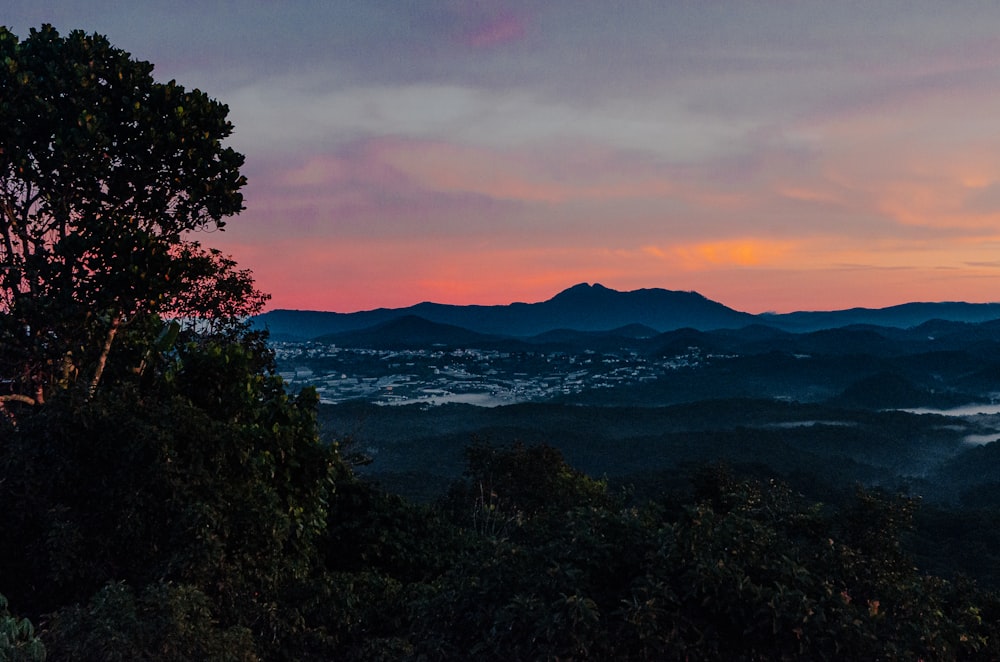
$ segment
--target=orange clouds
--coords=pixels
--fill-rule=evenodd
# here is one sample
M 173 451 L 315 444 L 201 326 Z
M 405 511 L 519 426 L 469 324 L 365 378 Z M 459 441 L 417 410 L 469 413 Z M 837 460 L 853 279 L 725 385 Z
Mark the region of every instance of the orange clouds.
M 1000 220 L 1000 198 L 993 200 L 991 205 L 984 195 L 992 186 L 1000 182 L 1000 140 L 991 146 L 999 152 L 989 155 L 983 154 L 980 149 L 956 145 L 932 151 L 928 148 L 904 151 L 892 167 L 888 167 L 868 184 L 877 211 L 902 225 L 943 228 L 951 230 L 995 228 Z
M 266 248 L 248 244 L 226 244 L 229 234 L 223 232 L 215 243 L 253 268 L 261 288 L 276 295 L 270 307 L 346 311 L 405 306 L 424 301 L 458 304 L 499 304 L 541 301 L 578 282 L 598 282 L 620 290 L 654 287 L 696 291 L 732 307 L 750 312 L 887 306 L 914 300 L 945 300 L 996 301 L 1000 290 L 1000 236 L 991 242 L 967 242 L 959 253 L 947 245 L 933 251 L 918 244 L 898 247 L 901 253 L 888 252 L 892 245 L 878 242 L 864 251 L 838 239 L 810 242 L 771 242 L 760 239 L 726 240 L 619 250 L 581 246 L 498 247 L 486 245 L 469 248 L 460 242 L 417 238 L 383 239 L 343 238 L 327 242 L 306 242 L 296 239 L 271 241 Z
M 723 267 L 756 267 L 760 266 L 781 267 L 781 260 L 795 248 L 797 242 L 754 239 L 735 239 L 678 245 L 665 248 L 654 246 L 643 247 L 644 252 L 657 258 L 669 261 L 686 270 L 696 270 Z
M 811 140 L 821 154 L 819 172 L 826 181 L 846 193 L 854 193 L 853 204 L 881 218 L 904 227 L 935 228 L 957 232 L 995 227 L 1000 220 L 1000 196 L 983 196 L 992 186 L 1000 184 L 1000 136 L 996 132 L 996 118 L 1000 112 L 1000 97 L 993 84 L 962 90 L 963 94 L 953 94 L 954 90 L 923 89 L 920 94 L 904 89 L 895 95 L 886 94 L 877 108 L 858 108 L 835 117 L 814 119 L 808 128 Z

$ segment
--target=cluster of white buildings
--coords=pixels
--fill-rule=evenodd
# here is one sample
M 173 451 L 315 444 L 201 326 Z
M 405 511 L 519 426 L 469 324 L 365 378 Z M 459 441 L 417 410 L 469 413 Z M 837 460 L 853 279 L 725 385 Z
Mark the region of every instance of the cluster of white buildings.
M 590 389 L 613 388 L 659 379 L 674 371 L 698 367 L 706 361 L 727 357 L 703 355 L 698 348 L 690 347 L 685 354 L 664 359 L 650 360 L 632 351 L 601 353 L 590 350 L 577 354 L 565 352 L 508 352 L 478 349 L 459 349 L 381 350 L 346 348 L 312 342 L 274 342 L 273 346 L 280 374 L 290 386 L 314 386 L 323 402 L 332 403 L 361 399 L 382 404 L 438 404 L 458 402 L 487 406 L 545 400 Z
M 381 350 L 339 347 L 315 342 L 274 342 L 273 346 L 280 374 L 291 387 L 313 386 L 324 403 L 361 399 L 382 404 L 438 404 L 458 402 L 487 406 L 545 400 L 590 389 L 614 388 L 658 379 L 674 371 L 700 367 L 705 361 L 726 358 L 721 356 L 707 356 L 693 346 L 683 354 L 669 358 L 650 360 L 633 351 L 603 353 L 587 350 L 577 354 L 566 352 L 512 352 L 477 349 L 458 349 Z

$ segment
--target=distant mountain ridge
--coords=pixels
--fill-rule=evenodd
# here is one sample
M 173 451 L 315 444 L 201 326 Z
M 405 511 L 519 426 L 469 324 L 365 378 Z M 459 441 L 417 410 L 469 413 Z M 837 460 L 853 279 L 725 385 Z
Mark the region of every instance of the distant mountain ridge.
M 904 328 L 915 327 L 933 320 L 974 323 L 986 322 L 1000 319 L 1000 303 L 973 304 L 964 302 L 913 302 L 879 309 L 855 308 L 837 311 L 806 311 L 781 314 L 764 314 L 757 316 L 762 323 L 793 331 L 810 331 L 854 325 L 868 325 Z
M 437 325 L 448 325 L 447 334 L 453 337 L 463 331 L 482 335 L 526 338 L 556 331 L 603 332 L 630 327 L 644 327 L 659 333 L 686 328 L 705 331 L 763 325 L 781 330 L 799 333 L 857 325 L 909 328 L 934 320 L 977 323 L 1000 319 L 1000 303 L 974 304 L 959 302 L 933 303 L 911 303 L 879 309 L 856 308 L 838 311 L 755 315 L 735 310 L 695 292 L 667 290 L 659 288 L 619 291 L 596 284 L 580 283 L 543 302 L 502 305 L 452 305 L 427 302 L 404 308 L 343 313 L 291 310 L 274 310 L 255 317 L 252 322 L 255 327 L 269 329 L 273 339 L 307 340 L 330 335 L 361 331 L 404 318 L 416 318 Z M 421 322 L 411 319 L 397 332 L 414 334 L 414 338 L 434 335 Z

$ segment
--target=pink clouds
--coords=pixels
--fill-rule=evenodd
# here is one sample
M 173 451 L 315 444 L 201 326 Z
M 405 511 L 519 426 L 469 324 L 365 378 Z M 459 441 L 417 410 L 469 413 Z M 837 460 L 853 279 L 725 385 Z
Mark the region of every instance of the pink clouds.
M 527 32 L 527 15 L 521 8 L 515 8 L 510 0 L 457 0 L 448 7 L 447 14 L 458 41 L 463 47 L 481 50 L 491 50 L 523 39 Z
M 490 17 L 467 32 L 463 36 L 463 43 L 475 48 L 492 48 L 522 39 L 526 33 L 526 22 L 523 16 L 506 12 L 502 12 L 498 15 Z

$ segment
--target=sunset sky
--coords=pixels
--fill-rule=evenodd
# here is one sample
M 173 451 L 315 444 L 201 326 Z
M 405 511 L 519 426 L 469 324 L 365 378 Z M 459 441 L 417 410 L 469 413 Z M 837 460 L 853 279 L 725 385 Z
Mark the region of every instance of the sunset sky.
M 232 254 L 273 297 L 270 307 L 348 311 L 430 302 L 493 304 L 543 300 L 578 282 L 598 282 L 621 291 L 649 287 L 694 291 L 746 312 L 886 306 L 911 301 L 1000 301 L 1000 3 L 992 1 L 612 1 L 607 0 L 463 1 L 401 0 L 217 1 L 5 0 L 0 20 L 22 38 L 42 23 L 103 34 L 135 57 L 155 63 L 155 78 L 201 89 L 228 105 L 236 130 L 230 144 L 247 156 L 246 211 L 204 242 Z

